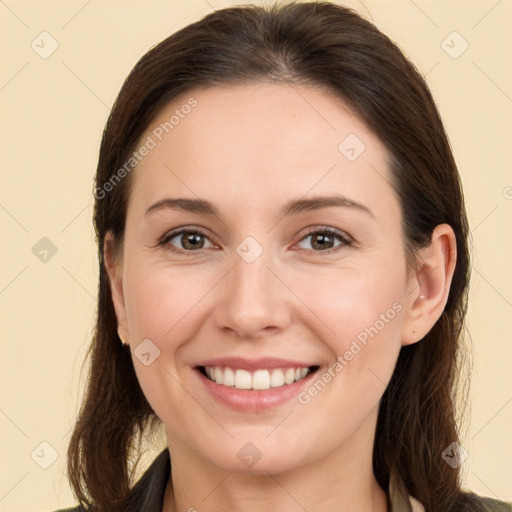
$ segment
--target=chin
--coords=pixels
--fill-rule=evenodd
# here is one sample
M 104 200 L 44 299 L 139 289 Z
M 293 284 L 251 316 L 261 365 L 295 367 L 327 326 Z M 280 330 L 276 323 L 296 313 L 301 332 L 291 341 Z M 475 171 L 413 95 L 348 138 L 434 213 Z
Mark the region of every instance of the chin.
M 267 427 L 263 429 L 244 430 L 243 434 L 240 433 L 222 443 L 218 438 L 212 440 L 202 439 L 197 443 L 203 446 L 196 446 L 196 453 L 199 453 L 213 465 L 222 470 L 238 474 L 264 475 L 285 473 L 307 464 L 319 456 L 318 451 L 312 449 L 314 440 L 311 435 L 305 434 L 304 438 L 309 438 L 311 449 L 308 448 L 308 444 L 301 439 L 302 437 L 292 433 L 284 426 L 283 431 L 268 433 L 273 431 Z M 312 452 L 317 454 L 312 456 Z

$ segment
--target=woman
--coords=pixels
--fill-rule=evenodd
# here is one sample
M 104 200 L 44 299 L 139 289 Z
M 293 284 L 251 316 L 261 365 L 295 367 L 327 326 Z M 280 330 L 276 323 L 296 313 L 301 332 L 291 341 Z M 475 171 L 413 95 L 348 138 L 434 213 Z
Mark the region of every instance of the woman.
M 345 7 L 323 2 L 281 5 L 270 8 L 250 6 L 218 10 L 161 42 L 140 60 L 124 84 L 111 113 L 102 140 L 95 189 L 95 217 L 100 263 L 99 303 L 88 388 L 68 451 L 69 480 L 81 505 L 73 510 L 175 512 L 238 510 L 420 512 L 512 510 L 510 505 L 462 491 L 459 470 L 464 454 L 458 443 L 454 400 L 469 278 L 468 227 L 458 173 L 439 114 L 424 80 L 396 46 L 373 25 Z M 130 473 L 141 452 L 141 442 L 163 425 L 168 445 L 133 488 Z

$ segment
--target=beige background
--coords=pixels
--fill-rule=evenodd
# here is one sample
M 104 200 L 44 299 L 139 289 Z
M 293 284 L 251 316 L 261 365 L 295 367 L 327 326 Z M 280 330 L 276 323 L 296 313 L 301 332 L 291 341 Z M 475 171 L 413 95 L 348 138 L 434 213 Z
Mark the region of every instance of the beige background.
M 0 269 L 0 298 L 2 337 L 0 414 L 1 446 L 0 510 L 14 512 L 48 510 L 74 503 L 64 474 L 67 443 L 80 396 L 80 370 L 94 322 L 97 267 L 92 225 L 92 187 L 101 133 L 111 105 L 126 75 L 144 52 L 175 30 L 216 9 L 238 3 L 233 1 L 200 0 L 147 2 L 129 1 L 34 2 L 9 0 L 0 4 L 1 69 L 0 84 L 1 126 L 1 164 L 0 217 L 2 233 L 2 263 Z M 427 77 L 444 119 L 464 183 L 474 242 L 474 261 L 469 322 L 475 353 L 471 403 L 471 424 L 464 446 L 470 456 L 464 464 L 466 485 L 480 493 L 512 501 L 512 387 L 511 370 L 512 346 L 509 326 L 512 310 L 512 209 L 511 140 L 512 87 L 510 29 L 512 18 L 512 4 L 507 1 L 407 1 L 344 2 L 371 16 L 379 27 L 400 45 Z M 58 252 L 41 262 L 47 242 L 32 249 L 43 236 L 51 240 Z M 42 32 L 47 31 L 58 44 L 57 50 L 45 59 L 32 49 L 31 42 L 40 53 L 51 49 L 52 40 Z M 466 43 L 470 44 L 466 51 L 454 59 Z

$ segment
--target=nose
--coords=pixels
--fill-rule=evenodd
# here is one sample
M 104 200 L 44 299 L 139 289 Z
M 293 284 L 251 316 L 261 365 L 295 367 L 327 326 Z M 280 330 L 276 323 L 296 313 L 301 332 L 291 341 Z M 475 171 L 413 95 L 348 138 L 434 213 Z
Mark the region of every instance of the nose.
M 232 331 L 241 339 L 256 339 L 275 334 L 290 325 L 293 294 L 280 274 L 278 266 L 270 252 L 264 250 L 255 260 L 245 259 L 236 252 L 233 256 L 233 266 L 225 277 L 221 287 L 221 295 L 218 299 L 214 315 L 217 327 L 224 331 Z

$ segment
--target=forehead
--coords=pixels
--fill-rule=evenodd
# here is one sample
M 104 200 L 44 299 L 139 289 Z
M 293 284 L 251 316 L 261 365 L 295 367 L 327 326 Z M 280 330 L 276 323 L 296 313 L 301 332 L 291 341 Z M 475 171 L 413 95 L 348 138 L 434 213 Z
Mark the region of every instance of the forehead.
M 334 189 L 356 201 L 376 203 L 395 198 L 394 192 L 390 184 L 387 151 L 381 142 L 341 100 L 316 86 L 276 83 L 255 83 L 194 89 L 178 97 L 162 109 L 141 138 L 139 145 L 148 142 L 151 148 L 137 166 L 133 174 L 133 199 L 142 209 L 169 195 L 176 194 L 209 198 L 214 202 L 231 204 L 234 196 L 249 206 L 264 208 L 290 197 L 331 194 Z

